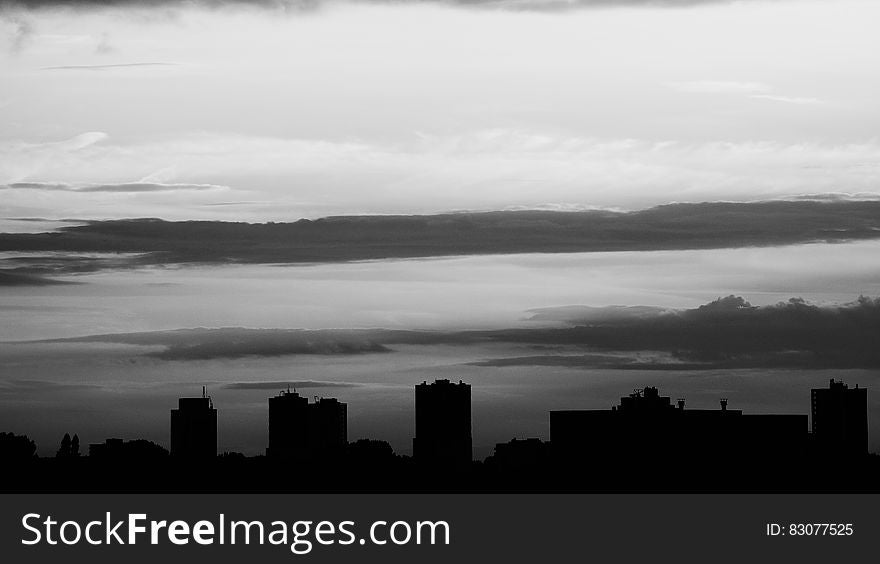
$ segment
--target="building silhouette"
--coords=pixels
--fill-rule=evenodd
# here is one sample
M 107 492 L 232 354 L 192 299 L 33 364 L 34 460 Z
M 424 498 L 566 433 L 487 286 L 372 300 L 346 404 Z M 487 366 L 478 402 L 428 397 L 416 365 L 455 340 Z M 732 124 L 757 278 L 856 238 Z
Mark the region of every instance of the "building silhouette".
M 269 398 L 269 445 L 267 449 L 267 456 L 277 459 L 286 459 L 302 461 L 327 459 L 343 455 L 347 445 L 347 405 L 334 398 L 321 398 L 310 404 L 307 398 L 289 390 L 280 392 L 277 396 Z
M 207 459 L 217 457 L 217 411 L 214 407 L 211 399 L 203 386 L 202 397 L 192 398 L 180 398 L 178 409 L 171 409 L 171 455 L 175 457 L 194 459 Z
M 114 458 L 120 456 L 122 452 L 124 444 L 123 439 L 117 438 L 108 438 L 102 443 L 94 443 L 89 445 L 88 452 L 90 458 Z
M 844 383 L 831 379 L 828 388 L 811 389 L 811 400 L 812 438 L 814 450 L 820 455 L 831 456 L 865 456 L 868 451 L 867 400 L 867 389 L 856 387 L 851 389 Z
M 89 445 L 89 458 L 93 460 L 106 461 L 125 461 L 142 462 L 152 460 L 161 459 L 168 456 L 168 451 L 159 445 L 145 439 L 125 440 L 118 438 L 108 438 L 102 443 L 94 443 Z
M 554 462 L 575 465 L 594 464 L 600 461 L 674 463 L 707 461 L 728 463 L 732 462 L 798 460 L 805 456 L 808 432 L 806 415 L 744 415 L 741 410 L 728 409 L 727 399 L 721 399 L 719 409 L 685 409 L 685 400 L 680 399 L 673 405 L 670 397 L 661 396 L 655 387 L 647 387 L 622 398 L 618 405 L 609 410 L 574 410 L 550 412 L 550 441 Z
M 505 443 L 497 443 L 492 454 L 485 462 L 503 472 L 519 473 L 538 472 L 545 468 L 550 462 L 550 444 L 537 438 L 519 439 L 515 438 Z
M 472 459 L 471 406 L 471 386 L 460 381 L 457 385 L 443 378 L 430 384 L 424 382 L 415 386 L 416 427 L 412 453 L 417 463 L 435 466 L 456 466 L 470 464 Z

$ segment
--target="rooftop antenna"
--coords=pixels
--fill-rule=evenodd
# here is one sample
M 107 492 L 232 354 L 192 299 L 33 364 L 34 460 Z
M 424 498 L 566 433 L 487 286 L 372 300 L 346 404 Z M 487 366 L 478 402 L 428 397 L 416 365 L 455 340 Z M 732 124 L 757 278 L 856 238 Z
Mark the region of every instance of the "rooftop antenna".
M 203 386 L 202 394 L 202 398 L 207 398 L 206 390 L 206 386 Z

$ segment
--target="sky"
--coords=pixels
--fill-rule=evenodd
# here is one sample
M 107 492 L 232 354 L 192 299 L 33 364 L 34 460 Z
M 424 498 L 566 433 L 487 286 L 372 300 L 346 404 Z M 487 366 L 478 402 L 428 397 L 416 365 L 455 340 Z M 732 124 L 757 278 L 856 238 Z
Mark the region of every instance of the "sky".
M 279 221 L 348 213 L 409 213 L 520 208 L 573 209 L 594 208 L 637 209 L 673 201 L 756 200 L 826 193 L 873 199 L 880 197 L 880 37 L 876 32 L 880 4 L 868 1 L 625 2 L 611 8 L 604 2 L 273 2 L 143 3 L 122 1 L 75 8 L 29 1 L 0 3 L 0 217 L 103 219 L 129 217 Z
M 648 305 L 666 308 L 692 308 L 729 294 L 739 294 L 755 305 L 769 305 L 797 296 L 822 305 L 848 303 L 861 295 L 880 296 L 880 242 L 875 240 L 847 243 L 748 248 L 633 252 L 524 254 L 299 265 L 236 265 L 160 266 L 143 269 L 100 270 L 61 278 L 79 284 L 0 286 L 0 342 L 199 327 L 300 328 L 310 329 L 357 328 L 429 329 L 433 330 L 492 329 L 530 325 L 531 309 L 578 304 L 593 306 L 622 305 Z M 10 253 L 0 253 L 0 260 L 10 260 Z

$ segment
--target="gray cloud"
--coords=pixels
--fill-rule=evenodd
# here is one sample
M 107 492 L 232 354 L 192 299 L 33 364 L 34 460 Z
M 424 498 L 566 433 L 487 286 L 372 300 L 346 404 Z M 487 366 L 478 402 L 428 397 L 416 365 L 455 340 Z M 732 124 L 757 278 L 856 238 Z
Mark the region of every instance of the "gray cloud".
M 38 286 L 68 284 L 75 284 L 75 282 L 61 281 L 48 278 L 35 274 L 16 272 L 11 272 L 0 269 L 0 287 L 7 286 Z
M 288 388 L 292 389 L 315 388 L 348 388 L 361 386 L 355 383 L 317 381 L 308 380 L 304 381 L 284 381 L 262 382 L 236 382 L 223 386 L 227 389 L 236 390 L 282 390 Z
M 753 306 L 743 298 L 731 295 L 693 309 L 667 309 L 643 307 L 582 308 L 573 307 L 539 310 L 540 320 L 557 322 L 551 327 L 472 331 L 456 331 L 247 329 L 243 328 L 197 329 L 88 336 L 44 342 L 101 342 L 163 347 L 160 351 L 143 352 L 146 356 L 173 361 L 195 361 L 252 356 L 394 354 L 393 345 L 451 345 L 480 347 L 490 343 L 531 347 L 534 355 L 485 359 L 471 364 L 488 367 L 535 366 L 586 367 L 627 370 L 698 370 L 743 368 L 880 369 L 880 352 L 875 345 L 880 339 L 880 298 L 861 297 L 852 303 L 824 306 L 812 305 L 797 297 L 771 306 Z M 287 381 L 237 384 L 235 389 L 274 389 L 287 386 Z M 318 387 L 324 383 L 308 382 L 301 387 Z
M 95 53 L 101 55 L 111 54 L 117 50 L 110 41 L 108 33 L 104 33 L 101 37 L 95 48 Z
M 63 383 L 37 380 L 8 380 L 6 381 L 0 381 L 0 394 L 18 395 L 24 393 L 62 392 L 66 393 L 87 390 L 96 390 L 102 388 L 96 385 L 88 384 Z
M 8 18 L 13 27 L 11 49 L 14 53 L 20 51 L 26 44 L 34 32 L 32 24 L 27 20 L 16 17 L 12 17 Z M 2 16 L 3 2 L 4 1 L 0 0 L 0 16 Z
M 105 342 L 130 344 L 144 346 L 162 346 L 163 350 L 147 353 L 147 355 L 164 360 L 180 361 L 240 358 L 250 356 L 271 357 L 293 355 L 351 355 L 392 352 L 374 339 L 375 335 L 353 331 L 314 331 L 271 329 L 221 328 L 217 329 L 194 329 L 93 336 L 66 340 L 72 342 Z
M 769 246 L 825 241 L 848 241 L 880 238 L 880 201 L 806 201 L 734 202 L 671 204 L 628 213 L 604 211 L 572 212 L 539 211 L 466 213 L 417 216 L 339 216 L 288 223 L 256 224 L 202 221 L 168 222 L 155 219 L 100 221 L 64 228 L 58 233 L 36 235 L 0 234 L 0 249 L 12 251 L 122 252 L 144 254 L 144 261 L 160 263 L 327 263 L 356 260 L 494 254 L 667 250 Z M 132 183 L 78 188 L 74 191 L 127 192 L 149 192 L 162 190 L 205 189 L 213 185 Z M 11 187 L 68 190 L 67 185 L 18 183 Z
M 741 297 L 730 295 L 694 309 L 680 310 L 637 308 L 567 308 L 540 310 L 534 319 L 567 322 L 571 327 L 561 329 L 510 331 L 494 337 L 500 341 L 577 346 L 593 350 L 621 352 L 650 351 L 667 353 L 671 358 L 620 359 L 579 355 L 552 359 L 542 356 L 487 362 L 492 366 L 527 365 L 599 366 L 621 368 L 692 369 L 776 367 L 799 368 L 875 368 L 880 366 L 880 353 L 875 345 L 880 335 L 880 299 L 861 297 L 855 302 L 838 306 L 816 306 L 797 298 L 770 306 L 753 306 Z
M 36 190 L 90 193 L 98 192 L 119 193 L 133 193 L 190 190 L 201 190 L 222 189 L 226 187 L 210 184 L 166 183 L 138 182 L 111 184 L 100 184 L 81 186 L 63 183 L 19 182 L 0 186 L 0 190 Z

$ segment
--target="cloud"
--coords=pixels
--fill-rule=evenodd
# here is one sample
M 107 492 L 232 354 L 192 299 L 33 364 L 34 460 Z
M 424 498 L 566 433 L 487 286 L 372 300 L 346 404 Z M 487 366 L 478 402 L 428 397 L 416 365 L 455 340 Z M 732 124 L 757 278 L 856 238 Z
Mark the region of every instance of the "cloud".
M 675 82 L 667 83 L 668 87 L 676 91 L 692 93 L 716 93 L 749 94 L 759 92 L 765 92 L 771 90 L 770 86 L 766 84 L 757 82 L 723 81 L 689 81 L 687 82 Z
M 190 184 L 180 183 L 170 184 L 148 183 L 125 183 L 121 184 L 110 184 L 87 186 L 74 190 L 80 192 L 115 192 L 126 193 L 149 192 L 166 191 L 189 190 L 217 190 L 224 189 L 227 187 L 211 184 Z
M 798 298 L 766 306 L 752 306 L 745 298 L 730 295 L 692 309 L 670 309 L 643 307 L 564 308 L 552 316 L 552 326 L 479 331 L 331 330 L 247 329 L 240 328 L 202 329 L 102 335 L 59 340 L 55 342 L 101 342 L 163 347 L 160 351 L 151 350 L 145 354 L 165 360 L 192 361 L 250 356 L 272 356 L 301 354 L 344 355 L 393 352 L 393 345 L 449 345 L 479 347 L 493 345 L 486 354 L 497 354 L 498 344 L 515 345 L 516 352 L 529 345 L 540 354 L 481 360 L 477 366 L 545 366 L 598 367 L 610 369 L 697 370 L 743 368 L 880 369 L 880 298 L 861 297 L 852 303 L 819 306 Z M 239 383 L 236 389 L 277 389 L 285 387 L 287 382 Z M 316 387 L 324 383 L 306 383 Z
M 541 211 L 518 211 L 422 215 L 342 216 L 282 223 L 252 224 L 240 222 L 170 222 L 154 219 L 99 221 L 64 228 L 54 234 L 0 234 L 0 247 L 8 251 L 43 252 L 48 251 L 133 253 L 137 261 L 106 263 L 106 267 L 142 266 L 146 264 L 207 263 L 252 263 L 267 264 L 328 263 L 379 259 L 498 254 L 669 250 L 769 246 L 828 241 L 847 241 L 880 238 L 879 200 L 814 200 L 797 201 L 780 200 L 748 203 L 725 202 L 665 205 L 627 213 L 604 210 L 573 212 Z M 101 268 L 103 264 L 90 259 L 91 268 Z
M 771 306 L 753 306 L 742 297 L 730 295 L 693 309 L 642 311 L 637 316 L 626 310 L 609 311 L 597 321 L 594 312 L 575 312 L 567 321 L 572 327 L 559 330 L 509 332 L 498 340 L 586 347 L 597 351 L 656 351 L 670 355 L 672 360 L 654 359 L 646 361 L 595 359 L 582 355 L 570 356 L 566 359 L 549 361 L 524 357 L 519 364 L 550 362 L 565 365 L 598 365 L 626 368 L 693 369 L 773 367 L 810 368 L 880 368 L 880 352 L 874 344 L 880 339 L 880 298 L 861 297 L 853 303 L 833 306 L 812 305 L 797 297 Z
M 0 269 L 0 287 L 9 286 L 43 286 L 69 284 L 76 284 L 76 282 L 62 281 L 56 280 L 33 274 L 18 272 L 11 272 Z
M 42 70 L 81 70 L 98 71 L 112 69 L 139 68 L 140 67 L 164 67 L 177 66 L 179 63 L 163 62 L 136 62 L 134 63 L 100 64 L 94 65 L 70 65 L 43 67 Z
M 667 83 L 666 86 L 678 92 L 708 94 L 732 94 L 747 95 L 751 99 L 763 100 L 800 105 L 812 105 L 825 103 L 821 100 L 811 97 L 796 97 L 780 95 L 770 93 L 773 89 L 770 85 L 758 82 L 716 81 L 691 81 L 687 82 L 675 82 Z
M 594 8 L 608 8 L 620 6 L 641 7 L 685 7 L 729 2 L 733 0 L 426 0 L 434 3 L 465 8 L 476 8 L 521 11 L 555 12 Z M 20 9 L 30 10 L 64 8 L 89 9 L 104 9 L 110 7 L 135 8 L 170 8 L 179 7 L 180 3 L 175 0 L 0 0 L 0 10 Z M 336 0 L 195 0 L 187 4 L 213 9 L 224 7 L 244 6 L 292 12 L 312 11 L 324 5 L 342 3 Z M 355 0 L 351 3 L 380 4 L 393 4 L 394 0 Z
M 23 211 L 9 214 L 55 217 L 88 217 L 100 208 L 105 217 L 231 218 L 248 221 L 285 221 L 293 218 L 355 213 L 434 213 L 453 210 L 554 207 L 558 209 L 633 209 L 676 201 L 763 200 L 809 193 L 853 192 L 879 194 L 880 142 L 875 140 L 853 143 L 750 141 L 685 142 L 583 137 L 520 129 L 486 129 L 457 134 L 421 134 L 398 142 L 283 138 L 211 133 L 185 135 L 118 144 L 99 131 L 52 143 L 0 142 L 0 184 L 33 183 L 119 188 L 94 188 L 89 199 L 82 190 L 52 201 L 30 195 L 25 189 L 10 195 L 5 204 Z M 124 190 L 128 184 L 157 184 L 150 190 L 168 192 L 177 187 L 178 198 L 136 202 L 108 201 L 101 196 Z M 227 186 L 236 191 L 235 201 L 268 202 L 263 205 L 205 207 L 208 186 Z
M 755 95 L 751 95 L 750 98 L 800 105 L 812 105 L 825 103 L 822 100 L 810 97 L 794 97 L 774 95 L 764 94 L 757 94 Z
M 57 148 L 66 151 L 78 151 L 87 148 L 108 138 L 106 133 L 98 131 L 90 131 L 78 135 L 69 139 L 52 143 L 46 143 L 38 145 L 32 145 L 32 147 L 41 148 Z
M 33 26 L 28 20 L 14 16 L 3 18 L 3 7 L 2 0 L 0 0 L 0 22 L 5 18 L 12 27 L 10 48 L 13 53 L 20 52 L 34 34 Z
M 99 55 L 105 55 L 113 53 L 117 50 L 113 45 L 110 40 L 109 34 L 103 33 L 100 38 L 95 48 L 95 53 Z
M 70 342 L 99 342 L 118 343 L 148 346 L 160 346 L 163 350 L 148 352 L 148 356 L 171 361 L 187 361 L 217 359 L 231 359 L 253 356 L 271 357 L 293 355 L 353 355 L 373 353 L 387 353 L 391 350 L 373 340 L 370 335 L 353 331 L 343 332 L 270 329 L 222 328 L 218 329 L 198 329 L 95 336 L 60 340 Z
M 362 384 L 342 382 L 334 382 L 305 380 L 307 381 L 284 381 L 262 382 L 236 382 L 223 386 L 227 389 L 238 390 L 275 390 L 313 388 L 348 388 L 361 386 Z
M 847 201 L 876 201 L 880 200 L 880 194 L 876 193 L 868 192 L 851 193 L 847 192 L 828 192 L 830 193 L 807 194 L 796 195 L 785 198 L 779 200 L 798 201 L 836 202 Z
M 11 141 L 0 142 L 0 184 L 10 184 L 27 180 L 30 175 L 51 166 L 66 162 L 79 162 L 83 158 L 83 152 L 108 138 L 106 133 L 98 131 L 88 131 L 69 138 L 56 141 L 37 143 L 18 141 Z
M 33 380 L 6 380 L 0 382 L 0 395 L 10 395 L 17 396 L 23 393 L 50 393 L 55 392 L 70 393 L 75 392 L 101 389 L 100 386 L 88 384 L 63 383 L 47 381 Z
M 160 183 L 136 182 L 113 184 L 104 184 L 77 186 L 61 183 L 18 182 L 0 186 L 0 190 L 35 190 L 92 193 L 97 192 L 124 193 L 163 192 L 170 191 L 193 190 L 218 190 L 227 189 L 227 187 L 213 184 Z

